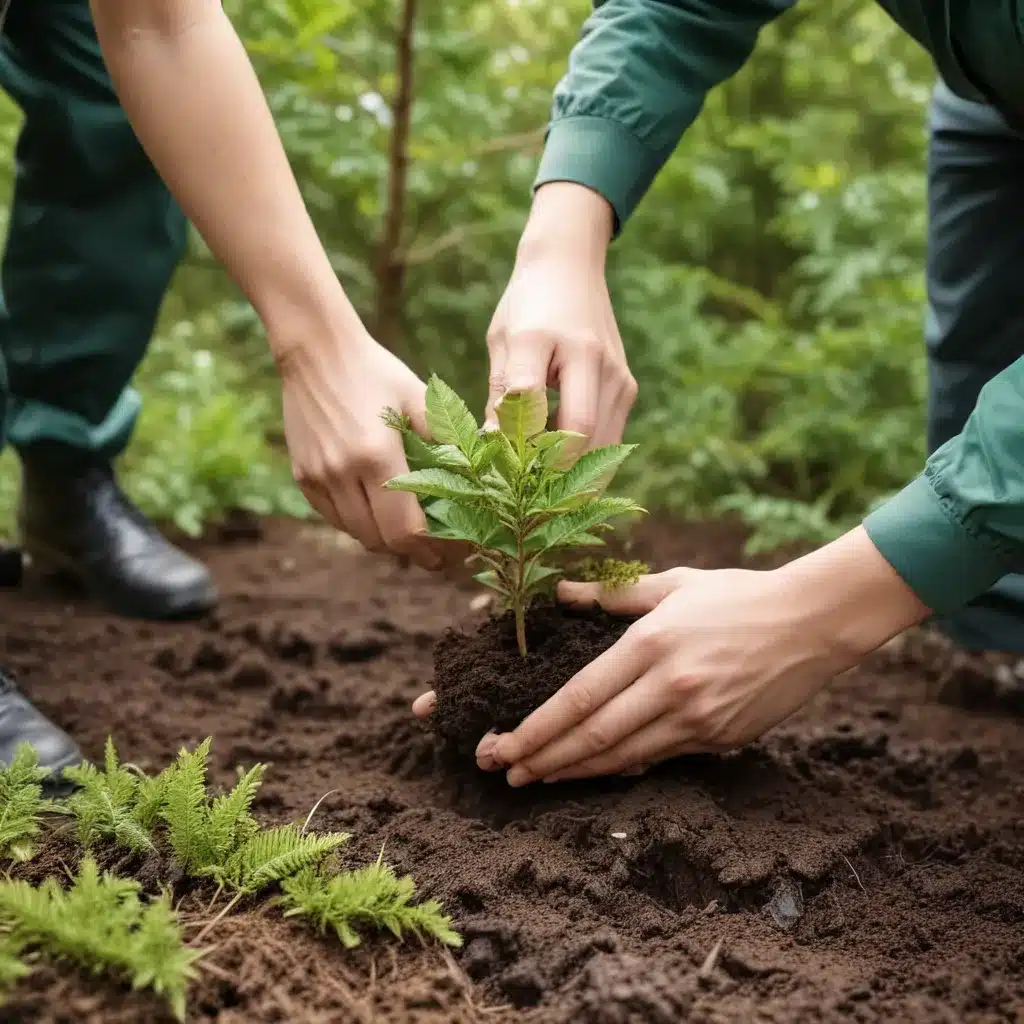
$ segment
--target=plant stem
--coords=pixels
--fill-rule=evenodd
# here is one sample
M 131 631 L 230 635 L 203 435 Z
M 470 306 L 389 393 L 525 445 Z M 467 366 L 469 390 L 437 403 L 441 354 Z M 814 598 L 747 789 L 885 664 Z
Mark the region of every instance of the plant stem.
M 514 597 L 514 606 L 517 641 L 520 654 L 525 659 L 528 653 L 527 649 L 525 627 L 525 606 L 526 602 L 525 587 L 525 555 L 524 546 L 521 533 L 517 533 L 517 564 Z

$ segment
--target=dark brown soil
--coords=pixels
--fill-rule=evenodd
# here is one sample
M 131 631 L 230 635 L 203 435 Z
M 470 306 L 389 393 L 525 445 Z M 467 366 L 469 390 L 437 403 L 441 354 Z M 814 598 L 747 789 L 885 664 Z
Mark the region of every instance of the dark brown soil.
M 155 770 L 181 746 L 214 734 L 214 778 L 226 784 L 238 763 L 272 762 L 257 809 L 268 821 L 302 819 L 323 794 L 315 825 L 353 833 L 346 856 L 354 865 L 384 855 L 449 907 L 467 942 L 450 960 L 440 950 L 377 940 L 350 954 L 263 906 L 226 917 L 208 938 L 214 948 L 190 1003 L 190 1020 L 229 1022 L 525 1022 L 529 1024 L 877 1021 L 1020 1021 L 1024 999 L 1024 735 L 1010 701 L 952 705 L 960 691 L 977 697 L 986 668 L 977 661 L 957 665 L 958 686 L 943 681 L 953 657 L 940 646 L 898 645 L 835 683 L 802 713 L 743 754 L 682 760 L 643 777 L 510 790 L 500 777 L 482 775 L 467 756 L 463 770 L 440 769 L 434 733 L 412 720 L 408 704 L 431 683 L 431 649 L 449 625 L 482 620 L 470 607 L 476 591 L 346 549 L 323 535 L 278 523 L 260 540 L 240 539 L 203 550 L 225 594 L 221 611 L 203 623 L 156 626 L 119 621 L 33 590 L 0 594 L 0 659 L 18 671 L 31 697 L 78 736 L 94 758 L 111 732 L 129 760 Z M 63 968 L 43 967 L 20 987 L 0 1020 L 162 1023 L 160 1003 Z M 661 568 L 679 562 L 709 567 L 738 563 L 740 536 L 730 526 L 649 532 L 633 552 Z
M 531 607 L 526 616 L 528 655 L 523 659 L 517 645 L 514 616 L 511 612 L 489 619 L 472 631 L 448 629 L 434 650 L 434 686 L 438 703 L 431 723 L 455 751 L 471 752 L 487 730 L 509 731 L 553 695 L 578 672 L 616 642 L 628 628 L 629 620 L 611 616 L 599 609 L 576 611 L 547 602 Z

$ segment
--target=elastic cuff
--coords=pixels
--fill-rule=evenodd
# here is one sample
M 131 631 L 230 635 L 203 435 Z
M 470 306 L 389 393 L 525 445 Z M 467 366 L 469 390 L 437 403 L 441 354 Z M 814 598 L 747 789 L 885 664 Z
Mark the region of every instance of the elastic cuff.
M 557 120 L 551 124 L 534 187 L 556 181 L 568 181 L 583 185 L 600 194 L 612 205 L 615 215 L 615 234 L 619 232 L 651 184 L 662 162 L 657 155 L 617 122 L 593 116 L 576 116 Z
M 875 546 L 925 605 L 937 614 L 945 614 L 956 610 L 987 591 L 995 582 L 1013 569 L 1002 556 L 965 529 L 946 508 L 926 478 L 921 475 L 897 495 L 867 517 L 864 527 Z

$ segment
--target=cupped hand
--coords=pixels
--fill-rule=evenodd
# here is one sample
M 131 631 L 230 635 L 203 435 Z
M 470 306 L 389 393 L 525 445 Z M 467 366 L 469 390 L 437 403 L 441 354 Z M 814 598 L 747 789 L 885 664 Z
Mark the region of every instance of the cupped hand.
M 385 481 L 408 470 L 401 435 L 385 424 L 382 415 L 387 407 L 407 415 L 416 431 L 428 438 L 425 411 L 426 385 L 402 362 L 367 335 L 304 349 L 281 361 L 284 425 L 294 476 L 308 501 L 325 519 L 375 553 L 387 550 L 409 557 L 424 568 L 439 569 L 446 559 L 442 543 L 428 538 L 425 517 L 414 495 L 384 489 Z
M 512 786 L 635 771 L 681 754 L 728 751 L 754 740 L 797 710 L 826 683 L 898 632 L 929 613 L 879 553 L 861 528 L 831 546 L 780 569 L 769 571 L 676 569 L 642 578 L 633 588 L 608 592 L 595 585 L 562 583 L 559 598 L 577 606 L 598 603 L 611 613 L 641 616 L 616 644 L 586 667 L 510 734 L 484 736 L 477 750 L 478 765 L 486 770 L 506 769 Z M 419 709 L 429 711 L 429 698 L 424 696 Z
M 576 240 L 564 240 L 564 224 L 557 229 L 558 238 L 536 238 L 540 228 L 528 229 L 534 240 L 524 239 L 509 283 L 497 307 L 487 336 L 490 359 L 490 388 L 487 416 L 489 424 L 496 423 L 495 406 L 504 394 L 556 387 L 560 396 L 556 427 L 581 433 L 589 439 L 584 448 L 620 442 L 638 388 L 629 368 L 604 277 L 604 254 L 611 229 L 610 210 L 604 200 L 580 186 L 570 185 L 562 192 L 555 183 L 540 190 L 531 220 L 579 223 L 591 217 L 595 228 Z M 596 221 L 603 217 L 608 221 L 603 232 Z

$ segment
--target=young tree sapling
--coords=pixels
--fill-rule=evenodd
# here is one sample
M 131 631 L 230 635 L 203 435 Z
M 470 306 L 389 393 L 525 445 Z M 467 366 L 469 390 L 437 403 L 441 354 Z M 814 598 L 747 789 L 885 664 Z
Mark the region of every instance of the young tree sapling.
M 411 428 L 408 418 L 387 409 L 385 422 L 402 433 L 412 471 L 388 481 L 387 488 L 410 492 L 423 500 L 431 536 L 471 544 L 473 552 L 469 559 L 487 567 L 474 578 L 496 591 L 514 614 L 518 648 L 523 658 L 527 656 L 526 612 L 533 598 L 552 584 L 562 570 L 547 563 L 552 555 L 565 549 L 604 544 L 597 533 L 610 528 L 611 517 L 645 511 L 630 499 L 604 496 L 603 491 L 634 445 L 605 445 L 574 459 L 586 440 L 581 434 L 562 430 L 546 431 L 548 409 L 546 393 L 507 394 L 497 405 L 498 430 L 481 431 L 465 402 L 435 374 L 429 382 L 426 401 L 427 421 L 433 440 L 425 441 Z

